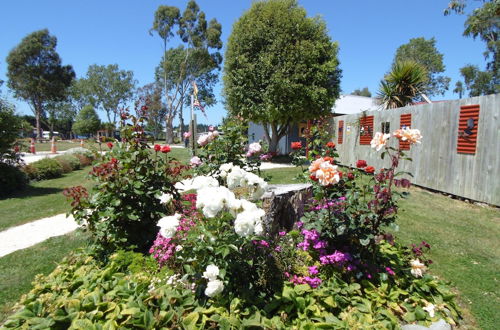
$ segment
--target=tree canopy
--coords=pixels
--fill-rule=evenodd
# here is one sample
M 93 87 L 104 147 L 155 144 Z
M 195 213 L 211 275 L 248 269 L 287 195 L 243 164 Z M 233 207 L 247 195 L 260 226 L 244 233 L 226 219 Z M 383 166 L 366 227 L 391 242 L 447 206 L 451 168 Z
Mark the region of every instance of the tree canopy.
M 357 89 L 352 92 L 351 95 L 356 95 L 360 96 L 371 97 L 372 95 L 367 86 L 362 89 Z
M 478 67 L 474 65 L 468 64 L 460 69 L 460 72 L 464 80 L 466 89 L 468 90 L 470 98 L 471 97 L 483 95 L 486 95 L 500 92 L 500 86 L 494 83 L 493 73 L 488 71 L 481 71 Z
M 419 38 L 413 38 L 406 44 L 402 45 L 397 49 L 393 63 L 404 61 L 413 61 L 419 63 L 426 69 L 428 77 L 426 86 L 425 87 L 425 93 L 429 96 L 440 95 L 438 94 L 444 95 L 445 92 L 449 87 L 450 78 L 439 74 L 445 71 L 445 66 L 443 62 L 443 54 L 438 51 L 435 45 L 437 41 L 433 38 L 427 40 L 422 37 Z
M 85 104 L 90 105 L 97 109 L 102 109 L 107 115 L 108 122 L 116 125 L 118 115 L 120 106 L 125 106 L 126 102 L 133 98 L 136 82 L 132 71 L 121 70 L 117 64 L 106 65 L 108 66 L 94 64 L 89 67 L 85 78 L 79 79 L 76 84 L 75 89 L 79 94 L 79 98 L 82 99 Z
M 94 135 L 99 129 L 101 125 L 101 122 L 95 110 L 92 105 L 87 105 L 81 109 L 77 116 L 73 125 L 73 130 L 76 134 L 89 135 Z
M 75 76 L 72 66 L 68 65 L 62 66 L 61 59 L 56 51 L 57 41 L 56 37 L 50 35 L 48 30 L 44 29 L 32 33 L 26 36 L 9 54 L 7 58 L 8 68 L 7 75 L 9 88 L 14 91 L 14 96 L 20 99 L 27 101 L 31 105 L 36 117 L 37 134 L 40 139 L 41 131 L 40 120 L 44 116 L 45 106 L 48 102 L 54 102 L 62 100 L 66 98 L 68 89 Z
M 238 116 L 263 124 L 271 151 L 275 151 L 280 138 L 285 135 L 289 123 L 316 118 L 330 113 L 335 100 L 338 96 L 341 73 L 337 56 L 338 46 L 328 36 L 325 22 L 317 17 L 307 17 L 306 11 L 293 0 L 271 0 L 254 2 L 249 10 L 242 15 L 234 25 L 227 46 L 224 71 L 224 93 L 228 109 L 231 115 Z
M 166 112 L 167 142 L 173 142 L 173 120 L 178 113 L 180 117 L 180 124 L 183 125 L 183 105 L 189 103 L 188 95 L 192 92 L 192 83 L 196 82 L 200 92 L 199 97 L 200 102 L 209 106 L 215 103 L 215 97 L 212 90 L 218 79 L 218 75 L 214 72 L 220 69 L 222 57 L 219 51 L 222 47 L 221 34 L 221 26 L 215 18 L 207 22 L 205 13 L 201 10 L 195 1 L 191 0 L 182 14 L 178 8 L 169 6 L 159 6 L 155 14 L 152 28 L 149 32 L 156 32 L 162 39 L 164 46 L 164 53 L 160 64 L 156 70 L 156 77 L 157 83 L 163 83 L 165 95 Z M 167 50 L 167 41 L 173 37 L 175 31 L 184 44 Z

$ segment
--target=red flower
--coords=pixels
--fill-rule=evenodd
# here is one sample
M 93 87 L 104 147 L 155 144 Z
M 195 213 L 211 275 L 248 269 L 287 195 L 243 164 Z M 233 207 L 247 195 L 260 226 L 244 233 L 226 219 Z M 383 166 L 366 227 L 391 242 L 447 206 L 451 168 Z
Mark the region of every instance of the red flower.
M 318 181 L 318 178 L 314 175 L 310 175 L 310 179 L 314 181 Z
M 326 156 L 328 157 L 323 157 L 324 161 L 328 161 L 333 165 L 334 163 L 334 159 L 332 157 Z
M 335 148 L 335 143 L 331 141 L 329 142 L 325 145 L 329 148 Z
M 161 151 L 161 146 L 157 144 L 154 145 L 154 150 L 157 152 Z
M 350 172 L 347 174 L 347 178 L 350 180 L 354 180 L 354 177 L 355 179 L 354 173 Z
M 364 168 L 368 165 L 367 164 L 365 160 L 358 160 L 356 163 L 356 167 L 359 168 Z
M 14 145 L 14 152 L 17 153 L 20 151 L 20 147 L 16 145 L 15 147 Z
M 373 173 L 375 172 L 375 168 L 372 166 L 368 166 L 364 169 L 366 173 Z
M 171 147 L 168 145 L 163 145 L 165 146 L 161 147 L 161 152 L 163 153 L 167 153 L 171 151 Z
M 112 158 L 111 161 L 112 164 L 117 164 L 118 160 L 116 158 Z
M 338 173 L 341 180 L 343 176 L 343 172 L 342 171 L 338 171 Z
M 112 149 L 113 147 L 113 143 L 109 142 L 108 141 L 107 145 L 109 149 Z
M 298 150 L 302 148 L 302 145 L 300 141 L 296 142 L 292 142 L 291 144 L 291 148 L 294 150 Z

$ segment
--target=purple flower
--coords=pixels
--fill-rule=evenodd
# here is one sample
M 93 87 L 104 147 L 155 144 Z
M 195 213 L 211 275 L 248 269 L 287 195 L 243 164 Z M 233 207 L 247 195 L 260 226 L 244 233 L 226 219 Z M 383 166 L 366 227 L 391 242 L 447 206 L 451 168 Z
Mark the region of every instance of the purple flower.
M 389 275 L 394 276 L 395 274 L 395 272 L 389 267 L 385 267 L 386 270 Z
M 310 266 L 312 267 L 308 267 L 309 274 L 311 275 L 315 275 L 319 273 L 317 266 Z
M 281 231 L 277 234 L 279 234 L 279 236 L 285 236 L 286 234 L 286 232 L 285 231 Z

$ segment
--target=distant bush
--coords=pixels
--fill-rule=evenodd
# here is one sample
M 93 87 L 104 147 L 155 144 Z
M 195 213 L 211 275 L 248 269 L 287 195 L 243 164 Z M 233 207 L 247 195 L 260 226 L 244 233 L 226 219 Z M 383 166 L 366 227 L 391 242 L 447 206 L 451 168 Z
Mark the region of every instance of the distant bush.
M 54 158 L 63 166 L 63 172 L 66 173 L 76 170 L 80 169 L 81 168 L 81 164 L 79 158 L 75 155 L 62 155 Z M 70 169 L 68 170 L 70 171 L 65 171 L 64 168 L 65 165 L 68 165 Z
M 73 171 L 73 169 L 71 165 L 68 161 L 68 160 L 61 157 L 55 157 L 54 160 L 55 160 L 61 165 L 62 169 L 62 173 L 69 173 Z
M 0 162 L 0 196 L 5 196 L 14 192 L 21 190 L 26 186 L 27 182 L 27 177 L 25 173 L 18 167 L 6 164 L 7 163 Z
M 31 179 L 40 180 L 49 179 L 61 177 L 63 172 L 63 168 L 57 160 L 49 158 L 45 158 L 28 165 L 36 168 L 36 177 Z

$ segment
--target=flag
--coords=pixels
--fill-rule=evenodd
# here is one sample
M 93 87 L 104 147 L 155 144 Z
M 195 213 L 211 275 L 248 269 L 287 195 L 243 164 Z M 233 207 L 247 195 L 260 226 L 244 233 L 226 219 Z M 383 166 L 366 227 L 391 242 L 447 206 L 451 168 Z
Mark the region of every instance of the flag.
M 193 88 L 193 92 L 195 99 L 197 99 L 198 89 L 195 81 L 193 79 L 193 84 L 192 82 Z
M 205 118 L 209 119 L 208 118 L 206 115 L 204 108 L 196 98 L 193 103 L 193 107 L 198 107 L 202 112 L 205 117 Z

